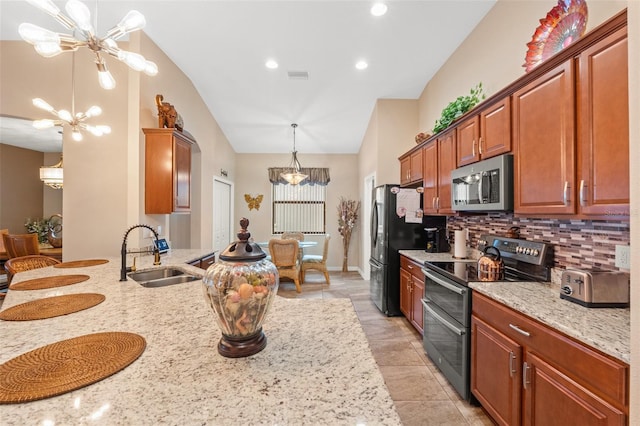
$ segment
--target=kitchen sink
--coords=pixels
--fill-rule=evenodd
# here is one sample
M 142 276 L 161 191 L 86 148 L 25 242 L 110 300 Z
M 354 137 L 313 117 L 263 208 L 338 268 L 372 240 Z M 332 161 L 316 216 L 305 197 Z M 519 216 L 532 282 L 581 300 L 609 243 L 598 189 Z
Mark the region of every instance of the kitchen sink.
M 184 274 L 183 275 L 179 275 L 145 281 L 139 281 L 139 284 L 144 287 L 151 288 L 167 286 L 177 284 L 194 281 L 200 279 L 200 278 L 192 275 Z
M 193 281 L 200 279 L 199 277 L 187 273 L 179 269 L 170 267 L 161 268 L 138 272 L 129 273 L 128 276 L 143 286 L 150 288 L 160 287 L 183 283 Z
M 176 276 L 183 275 L 186 273 L 181 270 L 174 268 L 167 267 L 169 268 L 161 268 L 138 272 L 134 272 L 127 274 L 130 278 L 138 282 L 140 282 L 158 279 Z

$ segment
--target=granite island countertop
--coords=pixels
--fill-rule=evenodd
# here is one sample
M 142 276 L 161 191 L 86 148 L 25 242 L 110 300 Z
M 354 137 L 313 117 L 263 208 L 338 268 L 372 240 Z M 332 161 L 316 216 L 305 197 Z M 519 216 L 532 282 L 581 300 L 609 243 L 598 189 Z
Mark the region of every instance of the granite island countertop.
M 560 298 L 559 283 L 545 282 L 473 282 L 468 285 L 473 289 L 501 303 L 602 352 L 626 363 L 630 363 L 630 309 L 612 308 L 587 308 Z M 417 262 L 455 260 L 450 253 L 427 253 L 423 250 L 401 250 L 400 254 L 408 257 Z M 468 258 L 473 259 L 474 255 L 470 252 Z
M 50 296 L 86 292 L 102 293 L 107 299 L 95 307 L 64 316 L 34 321 L 0 321 L 1 336 L 0 363 L 47 344 L 87 334 L 105 331 L 125 331 L 139 334 L 146 339 L 146 349 L 136 361 L 114 375 L 86 387 L 58 396 L 27 403 L 3 405 L 0 411 L 0 425 L 43 424 L 90 424 L 94 425 L 143 424 L 335 424 L 400 425 L 400 420 L 349 299 L 288 299 L 276 297 L 263 326 L 268 343 L 265 349 L 254 356 L 236 359 L 224 358 L 217 353 L 217 345 L 221 335 L 212 311 L 203 298 L 201 280 L 159 288 L 145 288 L 133 281 L 119 282 L 120 258 L 109 258 L 109 263 L 85 268 L 61 269 L 49 267 L 17 274 L 13 282 L 54 275 L 85 274 L 92 278 L 81 283 L 52 289 L 25 291 L 9 290 L 1 310 L 24 302 Z M 175 266 L 201 276 L 205 271 L 184 263 L 207 253 L 190 250 L 175 250 L 162 257 L 163 266 Z M 138 258 L 138 271 L 151 267 L 152 256 Z

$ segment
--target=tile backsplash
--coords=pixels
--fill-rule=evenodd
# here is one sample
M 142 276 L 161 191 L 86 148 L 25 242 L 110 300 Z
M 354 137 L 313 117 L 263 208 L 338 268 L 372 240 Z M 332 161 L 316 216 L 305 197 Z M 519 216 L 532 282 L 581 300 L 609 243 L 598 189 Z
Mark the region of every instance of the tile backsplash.
M 630 227 L 628 222 L 612 221 L 601 221 L 558 219 L 536 219 L 517 217 L 509 213 L 491 213 L 486 215 L 452 216 L 448 217 L 447 222 L 448 230 L 452 236 L 454 230 L 469 229 L 469 243 L 472 248 L 477 248 L 477 242 L 481 234 L 492 234 L 505 236 L 508 229 L 515 226 L 520 227 L 520 238 L 533 241 L 541 241 L 554 245 L 554 268 L 572 268 L 618 270 L 615 264 L 615 245 L 628 245 L 630 241 Z

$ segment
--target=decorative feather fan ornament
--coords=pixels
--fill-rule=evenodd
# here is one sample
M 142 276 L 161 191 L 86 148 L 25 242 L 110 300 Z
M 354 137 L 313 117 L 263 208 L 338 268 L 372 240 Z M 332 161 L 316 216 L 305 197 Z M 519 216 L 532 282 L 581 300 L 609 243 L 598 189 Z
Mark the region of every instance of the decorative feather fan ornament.
M 263 195 L 261 194 L 260 194 L 255 197 L 251 197 L 251 195 L 249 194 L 244 194 L 245 201 L 247 202 L 249 210 L 255 209 L 254 208 L 258 211 L 260 207 L 260 203 L 261 203 L 263 199 Z
M 531 41 L 527 43 L 528 49 L 523 66 L 529 72 L 542 62 L 568 46 L 580 38 L 585 32 L 588 15 L 588 11 L 586 0 L 559 0 L 557 5 L 550 10 L 544 19 L 540 19 L 540 25 L 536 28 Z

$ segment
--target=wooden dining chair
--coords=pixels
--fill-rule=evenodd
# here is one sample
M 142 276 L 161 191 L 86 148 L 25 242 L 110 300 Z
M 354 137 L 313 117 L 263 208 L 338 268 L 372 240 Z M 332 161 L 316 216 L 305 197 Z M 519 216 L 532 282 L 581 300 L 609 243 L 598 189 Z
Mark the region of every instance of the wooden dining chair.
M 32 255 L 38 255 L 40 254 L 38 238 L 37 234 L 33 233 L 27 234 L 2 234 L 2 236 L 5 248 L 10 259 L 11 258 Z
M 301 232 L 284 232 L 281 236 L 282 239 L 294 239 L 301 242 L 305 240 L 304 234 Z M 298 261 L 301 262 L 302 260 L 303 255 L 303 251 L 302 247 L 299 247 L 298 256 Z
M 325 237 L 322 256 L 318 255 L 305 255 L 302 257 L 301 268 L 301 280 L 304 284 L 305 278 L 305 272 L 308 270 L 316 270 L 321 272 L 324 274 L 327 284 L 330 284 L 330 280 L 328 271 L 326 263 L 328 254 L 328 250 L 330 238 L 329 233 Z
M 298 255 L 299 246 L 297 239 L 278 239 L 276 238 L 269 241 L 269 251 L 271 256 L 271 260 L 277 268 L 280 278 L 284 277 L 292 279 L 296 287 L 296 292 L 301 293 L 300 278 L 300 265 Z
M 50 266 L 61 263 L 58 260 L 47 256 L 37 255 L 30 255 L 28 256 L 23 256 L 11 258 L 5 262 L 5 267 L 8 277 L 8 284 L 11 284 L 12 278 L 16 273 Z
M 4 267 L 4 263 L 9 257 L 4 245 L 4 240 L 1 236 L 0 239 L 0 275 L 5 275 L 6 271 Z M 0 235 L 7 234 L 8 234 L 8 229 L 0 229 Z M 0 295 L 1 298 L 3 296 L 1 295 Z
M 282 239 L 295 239 L 299 241 L 304 241 L 305 239 L 304 234 L 301 232 L 283 232 L 281 236 Z

